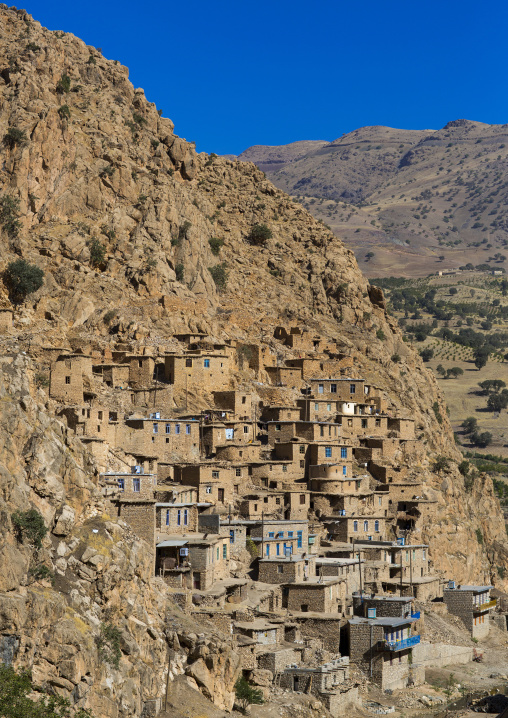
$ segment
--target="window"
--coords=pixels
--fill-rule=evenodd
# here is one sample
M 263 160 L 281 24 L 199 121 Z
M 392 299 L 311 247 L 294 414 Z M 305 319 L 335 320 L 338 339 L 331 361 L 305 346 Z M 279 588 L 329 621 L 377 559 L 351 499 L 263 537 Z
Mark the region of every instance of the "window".
M 376 418 L 375 421 L 375 425 L 376 427 L 380 427 L 381 425 L 381 420 L 378 418 Z
M 330 388 L 330 393 L 337 393 L 337 384 L 335 383 L 331 383 Z
M 71 383 L 71 378 L 70 376 L 66 376 L 65 379 L 65 384 L 68 385 Z
M 153 433 L 156 434 L 158 433 L 158 425 L 157 423 L 153 423 Z
M 330 446 L 326 446 L 325 449 L 325 457 L 327 458 L 331 458 L 332 456 L 332 447 Z
M 303 544 L 303 532 L 301 531 L 297 531 L 297 548 L 302 548 Z
M 206 494 L 211 494 L 212 490 L 212 487 L 210 486 L 206 486 L 205 491 Z
M 351 383 L 350 386 L 350 394 L 355 394 L 356 390 L 356 385 L 353 383 Z
M 277 568 L 277 572 L 282 574 L 284 570 L 284 567 L 282 565 L 278 565 Z
M 258 504 L 254 504 L 254 511 L 257 512 L 258 508 Z
M 422 560 L 425 561 L 426 559 L 426 549 L 422 549 Z
M 281 425 L 280 423 L 276 423 L 275 428 L 276 431 L 281 431 Z
M 170 434 L 171 432 L 171 425 L 167 423 L 165 426 L 165 432 L 166 434 Z
M 268 538 L 274 538 L 275 534 L 274 532 L 269 532 L 268 534 Z
M 229 534 L 230 536 L 230 544 L 236 543 L 235 542 L 235 532 L 234 530 L 230 530 Z
M 361 422 L 361 428 L 367 428 L 367 419 L 362 419 Z
M 98 411 L 98 420 L 102 420 L 103 416 L 103 412 L 102 411 Z
M 219 559 L 219 548 L 217 545 L 216 552 L 216 558 L 218 562 Z
M 188 510 L 186 509 L 184 509 L 184 514 L 183 516 L 184 520 L 183 522 L 186 527 L 188 524 Z
M 282 471 L 284 472 L 287 472 L 287 466 L 285 463 L 282 467 Z
M 138 478 L 134 478 L 133 481 L 133 492 L 137 493 L 140 492 L 140 479 Z
M 305 452 L 305 447 L 304 445 L 300 445 L 299 450 L 300 454 L 304 454 Z
M 344 465 L 343 464 L 342 471 L 343 476 L 346 476 L 347 474 L 347 467 L 348 466 Z
M 246 397 L 244 396 L 242 396 L 242 404 L 246 404 Z
M 375 532 L 379 532 L 380 528 L 379 530 L 379 521 L 377 520 L 375 520 L 375 524 L 374 528 Z
M 125 480 L 123 479 L 118 479 L 118 487 L 120 491 L 124 491 L 125 489 Z
M 235 474 L 237 477 L 241 477 L 242 473 L 242 472 L 241 468 L 236 468 L 235 470 Z
M 140 358 L 138 361 L 138 368 L 142 368 L 143 364 L 142 360 Z
M 347 448 L 345 447 L 341 447 L 341 458 L 346 459 L 347 457 Z
M 170 524 L 170 510 L 168 509 L 166 509 L 166 515 L 165 522 L 166 526 L 169 526 Z
M 305 494 L 301 494 L 299 498 L 300 505 L 305 505 L 306 501 L 306 499 Z
M 319 403 L 316 402 L 315 405 L 315 411 L 318 412 L 319 410 Z
M 268 544 L 266 544 L 265 553 L 266 557 L 269 557 L 270 555 L 270 545 Z
M 320 436 L 323 437 L 324 435 L 324 427 L 322 426 L 320 426 Z
M 288 538 L 293 538 L 294 534 L 294 532 L 292 531 L 288 531 Z
M 191 426 L 190 424 L 186 424 L 186 435 L 190 435 L 191 433 Z
M 209 368 L 210 366 L 210 359 L 204 359 L 204 368 Z
M 327 406 L 327 411 L 331 411 L 331 403 L 328 403 Z
M 305 466 L 305 460 L 300 460 L 300 468 L 304 468 Z
M 278 542 L 276 545 L 276 555 L 279 556 L 280 554 L 280 545 Z
M 280 505 L 280 498 L 278 497 L 276 497 L 275 502 L 276 505 Z
M 381 506 L 382 504 L 382 498 L 380 495 L 378 498 L 378 505 Z
M 188 367 L 192 367 L 192 359 L 189 358 L 187 359 L 186 360 L 185 366 Z
M 249 432 L 249 427 L 246 425 L 244 425 L 243 429 L 243 433 L 246 434 Z
M 177 512 L 177 525 L 180 526 L 181 524 L 181 512 L 180 508 Z
M 324 385 L 322 384 L 318 384 L 318 392 L 319 394 L 323 394 L 324 392 Z
M 224 543 L 222 549 L 223 547 L 223 559 L 227 559 L 227 545 L 228 544 Z
M 353 530 L 354 532 L 358 532 L 358 521 L 354 521 L 353 524 Z
M 180 433 L 180 424 L 176 424 L 175 427 L 175 434 L 179 435 Z
M 365 532 L 367 532 L 369 529 L 369 524 L 368 520 L 365 520 L 364 523 L 364 527 L 363 527 Z
M 234 494 L 238 494 L 239 492 L 239 485 L 234 485 L 233 488 Z

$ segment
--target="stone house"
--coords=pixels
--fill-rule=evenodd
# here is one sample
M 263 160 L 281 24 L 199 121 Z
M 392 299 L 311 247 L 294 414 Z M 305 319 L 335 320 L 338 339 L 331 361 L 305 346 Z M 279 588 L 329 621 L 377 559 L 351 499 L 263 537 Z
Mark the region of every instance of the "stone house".
M 270 421 L 266 423 L 268 434 L 268 441 L 269 445 L 273 446 L 279 443 L 284 443 L 289 442 L 295 439 L 300 439 L 309 442 L 330 442 L 337 441 L 340 436 L 340 428 L 336 423 L 330 422 L 298 421 Z
M 253 422 L 228 420 L 222 421 L 205 421 L 202 427 L 202 443 L 205 454 L 210 457 L 216 454 L 219 447 L 227 446 L 229 443 L 237 445 L 241 444 L 244 445 L 251 443 L 255 440 L 257 427 Z
M 470 632 L 472 637 L 478 639 L 483 638 L 489 633 L 490 627 L 490 615 L 497 603 L 496 599 L 491 599 L 490 592 L 494 586 L 483 586 L 465 585 L 454 587 L 454 582 L 449 582 L 448 587 L 444 589 L 443 594 L 444 601 L 450 613 L 459 617 Z
M 270 382 L 274 386 L 286 386 L 298 389 L 302 388 L 304 384 L 301 374 L 301 368 L 296 368 L 284 366 L 265 366 L 264 369 Z
M 200 440 L 199 421 L 192 419 L 183 420 L 173 419 L 161 419 L 159 413 L 153 413 L 150 417 L 146 418 L 129 417 L 125 422 L 123 441 L 123 448 L 130 453 L 154 454 L 163 462 L 171 462 L 180 457 L 187 461 L 193 458 L 197 460 L 200 454 L 199 448 Z
M 230 383 L 230 358 L 227 353 L 216 351 L 198 351 L 181 354 L 168 354 L 164 356 L 165 380 L 177 390 L 183 391 L 191 388 L 195 391 L 200 389 L 208 392 L 226 390 Z
M 312 506 L 314 510 L 319 517 L 331 518 L 335 516 L 364 516 L 378 514 L 388 516 L 389 506 L 387 492 L 375 492 L 360 488 L 354 493 L 349 493 L 351 486 L 343 486 L 343 493 L 336 494 L 332 492 L 324 485 L 322 493 L 318 492 L 312 492 Z M 342 482 L 348 484 L 351 482 Z
M 356 591 L 353 594 L 353 605 L 355 615 L 367 618 L 395 617 L 396 618 L 409 618 L 419 619 L 419 614 L 413 610 L 414 599 L 411 597 L 404 597 L 391 595 L 383 596 L 372 594 L 360 593 Z
M 215 582 L 229 578 L 229 566 L 230 560 L 229 535 L 208 533 L 190 533 L 167 535 L 156 546 L 157 553 L 156 560 L 156 573 L 160 572 L 165 580 L 172 586 L 205 591 L 212 587 Z
M 405 688 L 409 685 L 419 684 L 424 681 L 424 669 L 420 666 L 413 666 L 410 656 L 412 647 L 420 644 L 420 635 L 413 630 L 416 619 L 409 616 L 401 618 L 394 617 L 370 618 L 354 617 L 349 622 L 349 651 L 350 661 L 356 665 L 384 690 L 393 690 Z
M 295 520 L 291 521 L 277 520 L 268 520 L 263 522 L 258 521 L 253 524 L 250 530 L 250 537 L 257 544 L 260 557 L 266 558 L 283 556 L 290 552 L 293 554 L 299 554 L 309 550 L 309 543 L 308 520 Z
M 148 552 L 154 555 L 155 537 L 155 500 L 152 498 L 145 498 L 137 497 L 137 493 L 133 491 L 118 494 L 114 501 L 116 506 L 118 518 L 126 522 L 131 528 L 135 534 L 146 541 L 148 545 Z
M 251 393 L 239 391 L 214 391 L 213 395 L 216 408 L 230 412 L 233 418 L 238 421 L 247 421 L 249 422 L 253 420 L 253 398 Z
M 129 473 L 125 472 L 105 472 L 100 474 L 100 483 L 106 490 L 106 495 L 111 496 L 117 499 L 128 500 L 139 500 L 154 499 L 154 494 L 157 484 L 157 474 L 149 473 L 145 473 L 141 465 L 134 465 Z
M 254 485 L 276 490 L 291 489 L 295 481 L 300 481 L 304 486 L 305 468 L 305 455 L 294 451 L 296 459 L 280 460 L 278 457 L 274 460 L 251 463 L 251 480 Z M 306 450 L 306 446 L 300 443 L 300 446 Z M 286 450 L 279 453 L 289 453 Z
M 327 523 L 327 529 L 336 541 L 353 543 L 359 541 L 370 541 L 382 540 L 386 535 L 387 527 L 385 515 L 375 514 L 366 516 L 347 516 L 336 519 L 333 522 Z
M 92 364 L 92 369 L 94 377 L 98 378 L 106 385 L 112 388 L 122 387 L 123 388 L 129 385 L 130 370 L 128 365 L 113 363 Z
M 415 440 L 415 420 L 413 419 L 396 417 L 388 419 L 388 430 L 396 432 L 401 440 Z
M 301 420 L 301 411 L 298 407 L 292 406 L 275 406 L 264 406 L 261 413 L 261 421 L 266 423 L 273 422 L 279 423 L 282 422 L 288 422 L 293 423 Z
M 50 376 L 49 397 L 68 404 L 83 404 L 85 389 L 89 386 L 92 376 L 92 356 L 81 354 L 63 354 L 50 364 Z
M 332 577 L 310 577 L 299 582 L 285 584 L 283 588 L 283 606 L 292 612 L 342 613 L 342 603 L 340 587 L 341 582 L 340 579 Z
M 258 580 L 264 583 L 277 584 L 284 584 L 296 582 L 301 582 L 316 575 L 315 570 L 316 557 L 312 556 L 297 555 L 264 558 L 260 558 L 258 565 Z
M 352 594 L 360 589 L 361 585 L 361 578 L 360 571 L 365 559 L 329 557 L 322 557 L 320 556 L 316 558 L 315 567 L 316 575 L 326 577 L 335 577 L 340 579 L 345 583 L 347 599 L 350 601 Z
M 297 692 L 310 693 L 318 697 L 330 714 L 336 718 L 345 715 L 353 706 L 358 704 L 359 700 L 358 688 L 348 683 L 349 672 L 348 668 L 348 657 L 336 659 L 317 668 L 301 667 L 289 667 L 285 669 L 280 678 L 280 687 Z
M 308 517 L 308 513 L 310 509 L 310 501 L 311 495 L 309 491 L 295 490 L 285 491 L 285 501 L 284 505 L 285 509 L 285 513 L 284 517 L 286 520 L 305 519 Z
M 284 626 L 280 624 L 274 624 L 262 619 L 245 622 L 239 621 L 235 621 L 233 625 L 233 630 L 234 634 L 240 634 L 246 636 L 260 645 L 275 645 L 281 642 L 284 637 Z
M 335 400 L 353 402 L 364 402 L 365 398 L 369 396 L 370 390 L 363 379 L 354 379 L 345 377 L 327 378 L 316 378 L 314 377 L 309 379 L 310 391 L 311 396 L 323 400 Z
M 158 534 L 158 543 L 163 539 L 164 535 L 169 535 L 192 532 L 198 531 L 198 508 L 196 503 L 181 501 L 174 502 L 161 502 L 156 504 L 156 530 Z
M 255 494 L 248 494 L 244 496 L 239 506 L 239 512 L 241 516 L 247 519 L 258 519 L 262 517 L 262 514 L 268 518 L 284 518 L 285 509 L 284 492 L 275 492 L 261 491 Z
M 116 447 L 120 443 L 118 438 L 120 425 L 119 420 L 119 412 L 115 410 L 111 410 L 92 401 L 84 405 L 79 406 L 65 407 L 58 414 L 66 417 L 67 425 L 75 432 L 76 436 L 83 437 L 96 437 L 108 442 L 109 446 Z
M 175 467 L 175 479 L 183 484 L 196 487 L 198 496 L 198 502 L 208 502 L 215 506 L 220 505 L 228 508 L 238 496 L 241 477 L 236 476 L 237 470 L 226 464 L 220 464 L 215 462 L 195 464 L 188 464 Z

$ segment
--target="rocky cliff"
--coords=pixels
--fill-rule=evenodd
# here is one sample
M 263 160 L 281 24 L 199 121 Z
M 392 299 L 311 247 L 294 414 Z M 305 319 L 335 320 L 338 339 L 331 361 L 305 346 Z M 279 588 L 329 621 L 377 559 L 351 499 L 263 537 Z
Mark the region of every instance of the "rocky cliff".
M 194 331 L 268 346 L 281 357 L 286 350 L 272 338 L 275 325 L 299 324 L 328 338 L 353 361 L 354 373 L 382 387 L 392 407 L 414 417 L 427 452 L 410 470 L 422 476 L 438 507 L 435 522 L 425 528 L 435 566 L 463 581 L 499 580 L 495 569 L 503 560 L 505 529 L 489 480 L 480 478 L 466 491 L 443 402 L 436 383 L 386 313 L 382 294 L 361 275 L 352 253 L 329 230 L 269 182 L 254 165 L 196 153 L 193 146 L 173 133 L 173 124 L 129 82 L 127 69 L 70 35 L 48 31 L 23 12 L 0 6 L 0 109 L 2 221 L 0 271 L 20 256 L 44 270 L 44 286 L 15 308 L 13 327 L 1 336 L 0 417 L 0 541 L 0 639 L 4 655 L 33 668 L 35 676 L 102 716 L 139 715 L 151 699 L 165 696 L 167 678 L 182 673 L 219 707 L 230 708 L 238 660 L 227 639 L 209 626 L 197 626 L 174 604 L 175 596 L 151 575 L 144 545 L 124 524 L 107 516 L 92 459 L 53 414 L 53 405 L 39 385 L 38 347 L 45 345 L 103 349 L 121 341 L 131 346 L 165 346 L 176 331 Z M 12 513 L 37 508 L 49 529 L 39 549 L 15 530 Z M 248 241 L 253 225 L 268 225 L 273 235 L 261 246 Z M 437 454 L 450 458 L 450 467 L 440 473 L 431 470 Z M 231 379 L 254 387 L 254 373 L 245 370 Z M 56 576 L 54 585 L 46 579 L 43 567 Z M 115 626 L 121 634 L 108 635 L 108 626 Z M 483 545 L 476 538 L 476 529 L 482 531 Z

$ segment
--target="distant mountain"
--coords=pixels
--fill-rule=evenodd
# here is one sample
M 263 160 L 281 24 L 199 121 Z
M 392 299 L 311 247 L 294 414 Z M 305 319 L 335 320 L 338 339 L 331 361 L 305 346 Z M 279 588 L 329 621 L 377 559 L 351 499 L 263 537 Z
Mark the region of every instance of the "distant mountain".
M 460 119 L 450 122 L 440 130 L 401 130 L 379 126 L 360 128 L 332 142 L 302 141 L 279 147 L 253 146 L 243 152 L 238 159 L 255 162 L 279 188 L 294 196 L 318 218 L 325 222 L 354 251 L 367 276 L 405 275 L 418 277 L 443 268 L 455 268 L 469 264 L 508 268 L 504 258 L 508 251 L 508 125 L 492 125 Z

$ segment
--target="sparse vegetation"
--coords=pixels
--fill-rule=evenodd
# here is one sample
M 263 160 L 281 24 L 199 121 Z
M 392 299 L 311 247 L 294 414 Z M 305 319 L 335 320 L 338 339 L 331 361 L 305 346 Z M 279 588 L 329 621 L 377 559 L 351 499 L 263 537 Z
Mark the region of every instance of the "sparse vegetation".
M 69 106 L 66 104 L 61 106 L 58 110 L 59 116 L 63 119 L 70 119 L 71 114 Z
M 115 668 L 119 668 L 119 664 L 121 656 L 120 642 L 121 636 L 121 631 L 109 622 L 107 623 L 101 623 L 100 632 L 95 640 L 100 658 L 105 662 Z
M 48 530 L 44 522 L 42 515 L 34 508 L 24 512 L 19 511 L 12 514 L 11 519 L 14 526 L 18 533 L 18 537 L 23 541 L 27 541 L 31 545 L 37 549 L 42 548 L 42 541 L 46 535 Z
M 261 690 L 253 687 L 242 674 L 237 680 L 235 686 L 235 690 L 236 702 L 242 711 L 246 714 L 248 706 L 251 704 L 257 704 L 259 705 L 264 703 L 264 701 Z
M 228 277 L 227 264 L 224 262 L 209 268 L 209 270 L 215 283 L 217 289 L 219 293 L 225 290 L 228 282 Z
M 224 240 L 220 238 L 213 237 L 208 240 L 209 241 L 209 245 L 212 252 L 215 256 L 218 256 L 222 247 L 224 244 Z
M 13 149 L 17 146 L 22 146 L 26 144 L 28 140 L 27 136 L 25 131 L 15 127 L 9 127 L 3 139 L 5 145 L 11 149 Z
M 10 239 L 14 239 L 18 236 L 21 226 L 21 222 L 19 221 L 20 211 L 20 199 L 11 195 L 3 195 L 0 199 L 0 222 L 4 230 Z
M 68 75 L 64 73 L 61 77 L 56 86 L 56 90 L 58 94 L 62 94 L 70 92 L 71 86 L 71 79 Z
M 176 280 L 179 282 L 183 283 L 184 279 L 184 267 L 183 263 L 180 263 L 175 266 L 175 272 Z
M 251 229 L 249 234 L 248 239 L 250 243 L 257 246 L 261 246 L 265 245 L 268 240 L 272 238 L 273 234 L 271 229 L 265 224 L 255 224 Z
M 88 248 L 90 253 L 90 263 L 92 267 L 98 267 L 104 262 L 106 253 L 106 248 L 98 239 L 94 238 L 87 243 Z

